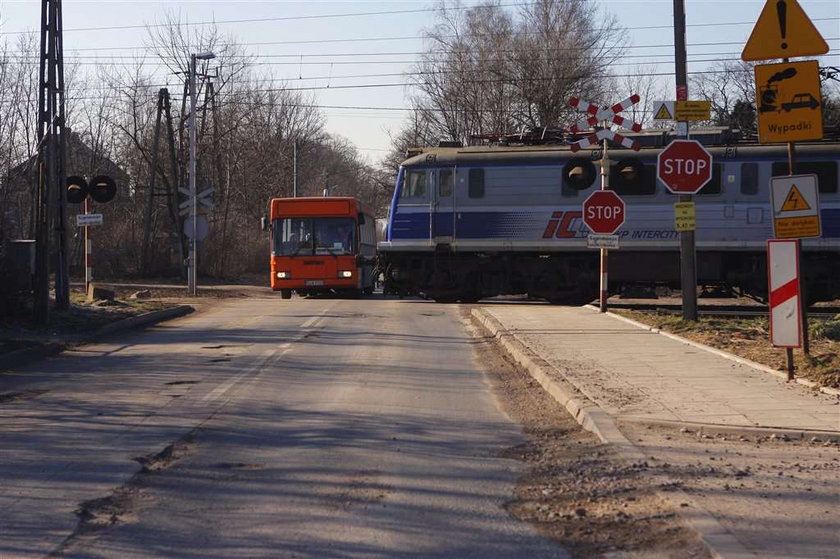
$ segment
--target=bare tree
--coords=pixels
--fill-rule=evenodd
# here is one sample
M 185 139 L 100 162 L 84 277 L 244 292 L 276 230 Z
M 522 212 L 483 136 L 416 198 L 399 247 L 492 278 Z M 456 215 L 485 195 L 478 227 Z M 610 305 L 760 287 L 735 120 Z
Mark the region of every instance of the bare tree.
M 599 102 L 607 90 L 609 69 L 622 53 L 623 35 L 614 17 L 602 14 L 590 0 L 543 0 L 525 5 L 516 16 L 508 12 L 495 0 L 464 10 L 459 3 L 449 4 L 444 0 L 440 5 L 437 25 L 426 33 L 427 51 L 413 72 L 413 90 L 409 103 L 432 133 L 443 139 L 467 141 L 474 135 L 497 134 L 542 126 L 559 126 L 573 111 L 565 102 L 573 95 L 585 92 L 588 99 Z

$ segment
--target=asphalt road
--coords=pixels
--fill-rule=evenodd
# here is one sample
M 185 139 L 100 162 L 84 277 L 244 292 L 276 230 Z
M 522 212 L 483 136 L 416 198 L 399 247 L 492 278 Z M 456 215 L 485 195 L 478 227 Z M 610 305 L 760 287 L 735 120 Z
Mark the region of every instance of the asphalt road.
M 471 349 L 475 342 L 465 330 L 454 308 L 423 301 L 385 299 L 347 300 L 256 298 L 222 300 L 202 312 L 50 358 L 21 370 L 0 374 L 0 450 L 0 557 L 72 556 L 79 557 L 561 557 L 567 554 L 504 510 L 522 465 L 499 454 L 523 440 L 519 428 L 501 412 Z

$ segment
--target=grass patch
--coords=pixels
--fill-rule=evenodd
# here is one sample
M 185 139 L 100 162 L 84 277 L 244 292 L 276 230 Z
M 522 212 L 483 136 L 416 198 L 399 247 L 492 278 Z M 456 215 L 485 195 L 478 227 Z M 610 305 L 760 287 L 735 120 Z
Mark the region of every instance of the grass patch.
M 772 346 L 769 337 L 769 320 L 765 317 L 741 318 L 702 317 L 697 321 L 686 321 L 680 316 L 669 313 L 619 310 L 613 312 L 667 332 L 679 335 L 687 339 L 717 348 L 781 371 L 786 371 L 786 351 Z M 810 355 L 806 356 L 801 350 L 794 350 L 795 375 L 814 381 L 821 386 L 840 388 L 840 315 L 830 318 L 809 318 Z

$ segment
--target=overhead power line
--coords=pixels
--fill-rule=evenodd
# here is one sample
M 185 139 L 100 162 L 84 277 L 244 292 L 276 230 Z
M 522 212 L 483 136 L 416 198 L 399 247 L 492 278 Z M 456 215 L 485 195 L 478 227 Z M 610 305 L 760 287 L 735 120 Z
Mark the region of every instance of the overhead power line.
M 439 8 L 417 8 L 413 9 L 393 10 L 342 13 L 334 14 L 316 14 L 296 16 L 287 16 L 207 21 L 183 23 L 178 23 L 179 26 L 192 27 L 210 25 L 255 23 L 266 23 L 284 21 L 296 21 L 353 17 L 360 17 L 425 13 L 439 11 Z M 63 33 L 137 29 L 171 27 L 171 23 L 128 25 L 74 28 L 64 28 Z M 500 4 L 499 7 L 515 7 L 532 5 L 536 2 L 515 2 L 517 3 Z M 475 5 L 459 6 L 447 7 L 446 10 L 457 11 L 472 9 Z M 27 33 L 27 31 L 0 32 L 0 35 L 18 34 Z
M 296 16 L 286 16 L 191 22 L 178 22 L 176 26 L 192 27 L 216 25 L 278 22 L 283 21 L 299 21 L 323 19 L 336 19 L 341 18 L 426 13 L 439 11 L 439 8 L 416 8 L 412 9 L 375 11 L 328 14 L 316 14 Z M 152 24 L 108 26 L 68 28 L 63 29 L 63 33 L 105 31 L 173 27 L 173 23 L 156 23 Z M 737 22 L 715 22 L 689 24 L 685 27 L 710 27 L 754 25 L 754 20 Z M 626 27 L 627 30 L 645 30 L 672 29 L 672 25 L 655 25 L 649 26 Z M 497 5 L 502 8 L 528 6 L 536 4 L 536 2 L 517 2 Z M 463 11 L 479 7 L 476 5 L 446 7 L 447 11 Z M 28 33 L 32 31 L 3 31 L 0 35 L 16 35 Z M 840 20 L 840 18 L 812 18 L 811 21 L 815 22 Z

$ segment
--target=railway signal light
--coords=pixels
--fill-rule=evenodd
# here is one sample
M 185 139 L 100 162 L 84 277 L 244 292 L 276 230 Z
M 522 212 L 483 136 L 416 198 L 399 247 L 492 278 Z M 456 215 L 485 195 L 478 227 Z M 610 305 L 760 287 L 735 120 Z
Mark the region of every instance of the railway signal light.
M 566 184 L 573 189 L 578 190 L 583 190 L 588 188 L 594 183 L 597 176 L 597 171 L 593 163 L 589 158 L 579 157 L 571 158 L 564 167 L 563 172 L 563 179 Z
M 88 194 L 88 186 L 87 182 L 83 177 L 77 176 L 70 176 L 66 178 L 67 196 L 67 203 L 79 204 L 82 203 Z
M 101 203 L 109 202 L 115 197 L 117 188 L 114 179 L 105 175 L 97 175 L 88 182 L 82 176 L 70 176 L 66 178 L 67 194 L 67 203 L 80 204 L 85 200 L 88 195 L 95 201 Z
M 113 178 L 105 175 L 97 175 L 89 182 L 89 193 L 92 199 L 97 202 L 102 203 L 108 202 L 114 198 L 116 194 L 116 184 Z

